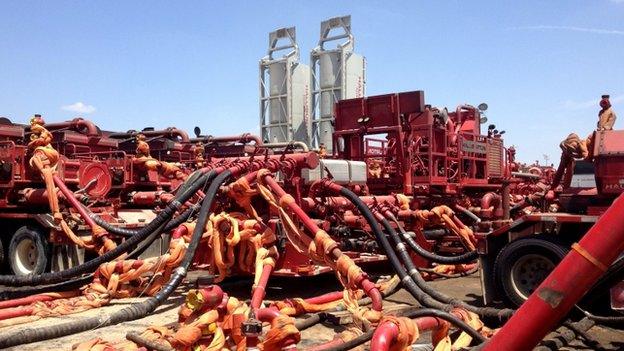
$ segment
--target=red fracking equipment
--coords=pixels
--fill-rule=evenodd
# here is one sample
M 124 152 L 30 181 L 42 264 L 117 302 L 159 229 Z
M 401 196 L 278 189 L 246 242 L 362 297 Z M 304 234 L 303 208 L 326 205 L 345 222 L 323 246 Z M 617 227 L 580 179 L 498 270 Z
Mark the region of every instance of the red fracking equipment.
M 572 245 L 572 249 L 554 270 L 542 283 L 497 334 L 485 345 L 484 350 L 498 350 L 517 351 L 530 350 L 542 340 L 547 333 L 554 329 L 558 324 L 607 269 L 624 249 L 624 221 L 621 214 L 624 209 L 624 195 L 620 195 L 580 241 Z

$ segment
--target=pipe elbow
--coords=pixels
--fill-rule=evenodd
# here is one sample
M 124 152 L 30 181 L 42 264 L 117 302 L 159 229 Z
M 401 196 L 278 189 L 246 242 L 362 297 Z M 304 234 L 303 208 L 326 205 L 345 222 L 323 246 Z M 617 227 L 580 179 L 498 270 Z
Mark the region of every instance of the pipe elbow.
M 101 134 L 96 125 L 92 122 L 88 120 L 78 117 L 79 118 L 74 118 L 71 122 L 72 125 L 74 129 L 79 129 L 84 128 L 87 132 L 87 136 L 92 137 L 100 136 Z
M 370 351 L 387 351 L 390 349 L 391 345 L 395 343 L 397 339 L 399 334 L 399 330 L 397 325 L 389 321 L 386 321 L 379 325 L 376 329 L 372 337 L 370 345 Z
M 361 283 L 361 286 L 367 296 L 371 298 L 372 309 L 376 311 L 382 311 L 383 307 L 383 297 L 381 293 L 377 287 L 371 281 L 366 278 L 364 278 Z

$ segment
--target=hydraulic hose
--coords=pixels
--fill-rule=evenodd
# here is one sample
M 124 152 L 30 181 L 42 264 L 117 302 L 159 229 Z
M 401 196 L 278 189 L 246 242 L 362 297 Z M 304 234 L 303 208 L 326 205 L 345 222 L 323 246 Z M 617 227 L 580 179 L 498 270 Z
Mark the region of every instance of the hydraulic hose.
M 137 234 L 130 237 L 114 249 L 105 253 L 94 259 L 77 266 L 58 272 L 24 276 L 4 275 L 0 275 L 0 285 L 13 286 L 20 286 L 50 284 L 54 284 L 85 273 L 90 273 L 94 271 L 103 263 L 108 262 L 118 257 L 133 248 L 161 226 L 182 206 L 182 203 L 192 196 L 194 192 L 198 190 L 204 182 L 196 182 L 202 184 L 188 188 L 167 206 L 156 219 L 152 221 Z M 213 170 L 204 175 L 206 182 L 213 178 L 217 172 Z
M 620 256 L 615 263 L 613 263 L 605 273 L 594 285 L 586 294 L 582 301 L 589 305 L 595 301 L 596 297 L 600 296 L 601 293 L 608 291 L 611 287 L 624 279 L 624 256 Z
M 330 186 L 335 185 L 338 189 L 339 193 L 355 205 L 367 221 L 372 230 L 378 242 L 385 252 L 386 256 L 401 279 L 404 286 L 417 301 L 425 306 L 449 311 L 458 306 L 474 312 L 480 315 L 489 316 L 494 316 L 500 319 L 505 319 L 510 317 L 513 311 L 508 309 L 502 310 L 487 307 L 481 308 L 477 308 L 457 299 L 453 299 L 430 288 L 426 283 L 418 271 L 414 266 L 406 251 L 405 245 L 385 218 L 382 223 L 399 248 L 404 250 L 397 250 L 407 258 L 406 262 L 401 262 L 395 253 L 394 249 L 381 229 L 374 215 L 365 203 L 354 193 L 345 187 L 331 183 Z M 404 263 L 411 273 L 408 275 L 402 264 Z M 442 299 L 444 303 L 438 300 Z
M 402 284 L 417 301 L 424 306 L 430 307 L 441 308 L 450 311 L 453 307 L 449 305 L 445 305 L 434 299 L 419 288 L 407 273 L 401 262 L 395 252 L 394 249 L 381 229 L 378 222 L 369 208 L 356 194 L 344 187 L 339 186 L 338 190 L 340 194 L 349 200 L 360 212 L 365 218 L 374 234 L 377 241 L 383 250 L 395 271 L 401 280 Z
M 514 311 L 510 309 L 498 309 L 490 307 L 477 307 L 469 304 L 459 299 L 450 297 L 430 287 L 423 278 L 411 259 L 404 244 L 398 234 L 390 224 L 386 218 L 381 218 L 381 224 L 393 240 L 395 244 L 394 248 L 399 255 L 402 262 L 407 270 L 409 275 L 421 291 L 438 301 L 445 304 L 441 306 L 437 303 L 429 307 L 448 309 L 448 306 L 464 308 L 481 316 L 500 318 L 500 320 L 507 319 L 512 315 Z
M 106 230 L 115 235 L 126 237 L 130 237 L 134 235 L 139 235 L 141 234 L 140 230 L 135 230 L 124 228 L 117 227 L 109 223 L 100 217 L 95 214 L 91 214 L 91 218 L 99 225 Z M 180 214 L 170 219 L 166 225 L 162 230 L 162 232 L 168 232 L 174 229 L 185 221 L 188 220 L 193 213 L 196 212 L 199 207 L 197 204 L 193 206 L 188 208 Z
M 447 264 L 456 264 L 469 263 L 474 261 L 478 258 L 478 254 L 476 250 L 472 251 L 456 256 L 440 256 L 425 249 L 416 242 L 404 229 L 400 224 L 394 215 L 387 214 L 387 217 L 391 219 L 397 226 L 402 237 L 411 249 L 420 256 L 434 263 Z
M 74 290 L 79 288 L 91 282 L 93 278 L 93 274 L 89 274 L 81 277 L 55 284 L 49 285 L 34 286 L 34 287 L 29 286 L 22 288 L 17 288 L 9 290 L 4 289 L 4 290 L 0 292 L 0 301 L 25 297 L 29 296 L 53 291 L 56 292 Z
M 459 329 L 465 332 L 480 343 L 481 343 L 487 340 L 479 332 L 457 317 L 447 312 L 429 308 L 420 308 L 401 313 L 402 316 L 414 319 L 414 318 L 427 317 L 435 317 L 447 321 Z M 360 335 L 355 338 L 341 344 L 323 349 L 323 351 L 344 351 L 352 349 L 371 340 L 377 328 Z
M 189 177 L 179 188 L 174 198 L 157 217 L 152 220 L 149 224 L 142 228 L 137 230 L 116 227 L 100 217 L 96 214 L 89 211 L 89 215 L 96 223 L 109 232 L 115 234 L 122 236 L 129 237 L 136 235 L 141 235 L 147 232 L 152 232 L 161 224 L 166 220 L 170 219 L 181 206 L 179 205 L 184 203 L 196 193 L 200 189 L 208 183 L 217 173 L 213 170 L 198 177 L 194 176 Z M 172 230 L 188 218 L 188 215 L 192 213 L 193 209 L 189 208 L 173 220 L 177 220 L 163 229 L 166 232 Z M 172 207 L 176 210 L 171 211 Z
M 231 171 L 225 170 L 215 178 L 208 189 L 198 215 L 197 224 L 192 235 L 191 241 L 180 264 L 174 271 L 170 279 L 156 295 L 138 303 L 133 304 L 123 309 L 110 314 L 87 318 L 76 321 L 33 329 L 25 329 L 9 335 L 0 337 L 0 349 L 6 348 L 18 345 L 51 339 L 73 334 L 84 331 L 103 327 L 141 318 L 154 311 L 158 306 L 164 302 L 182 281 L 186 275 L 201 239 L 215 196 L 221 184 L 231 176 Z
M 589 291 L 582 300 L 582 305 L 587 306 L 591 306 L 596 300 L 596 299 L 601 297 L 601 293 L 608 291 L 614 285 L 624 280 L 624 256 L 621 256 L 615 263 L 611 265 L 607 271 Z M 577 308 L 589 319 L 601 324 L 611 324 L 624 325 L 624 316 L 601 316 L 595 315 L 581 308 L 577 303 Z

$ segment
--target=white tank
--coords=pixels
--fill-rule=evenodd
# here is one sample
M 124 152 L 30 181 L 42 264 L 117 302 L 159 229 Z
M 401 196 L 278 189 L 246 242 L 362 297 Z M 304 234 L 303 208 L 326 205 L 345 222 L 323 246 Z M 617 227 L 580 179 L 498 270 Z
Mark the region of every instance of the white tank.
M 296 41 L 295 27 L 279 29 L 269 34 L 269 47 L 267 56 L 261 59 L 259 67 L 260 73 L 260 128 L 262 139 L 267 142 L 277 142 L 300 141 L 309 145 L 309 135 L 311 129 L 309 111 L 310 87 L 310 67 L 299 62 L 299 51 Z
M 345 16 L 330 19 L 322 22 L 319 45 L 311 51 L 311 61 L 312 73 L 311 77 L 312 89 L 311 105 L 310 110 L 312 114 L 312 130 L 311 141 L 313 147 L 317 148 L 323 143 L 330 153 L 333 149 L 332 142 L 334 111 L 334 104 L 340 100 L 365 96 L 365 60 L 363 56 L 353 53 L 354 40 L 351 30 L 351 16 Z M 343 33 L 330 36 L 330 32 L 337 28 L 342 29 Z M 336 48 L 327 48 L 332 44 L 336 44 Z

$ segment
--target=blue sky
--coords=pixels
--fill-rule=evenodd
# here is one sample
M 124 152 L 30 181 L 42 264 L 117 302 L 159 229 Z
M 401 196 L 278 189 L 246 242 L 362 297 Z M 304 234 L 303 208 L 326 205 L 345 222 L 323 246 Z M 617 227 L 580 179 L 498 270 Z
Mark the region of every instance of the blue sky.
M 367 95 L 424 89 L 427 103 L 454 108 L 459 103 L 489 103 L 488 119 L 506 132 L 506 145 L 516 145 L 520 160 L 532 161 L 547 153 L 555 164 L 559 157 L 558 143 L 571 131 L 586 136 L 595 126 L 600 94 L 611 93 L 615 110 L 621 115 L 615 127 L 624 130 L 624 0 L 548 1 L 266 1 L 260 2 L 224 1 L 217 2 L 113 1 L 0 1 L 0 115 L 24 124 L 33 113 L 42 113 L 48 121 L 59 121 L 82 115 L 106 129 L 123 130 L 153 126 L 158 128 L 174 125 L 190 131 L 197 124 L 208 134 L 219 135 L 258 131 L 258 61 L 266 52 L 269 32 L 280 27 L 295 26 L 303 61 L 308 63 L 310 50 L 317 44 L 320 22 L 331 17 L 351 14 L 356 51 L 367 57 Z M 69 105 L 83 113 L 67 111 Z

